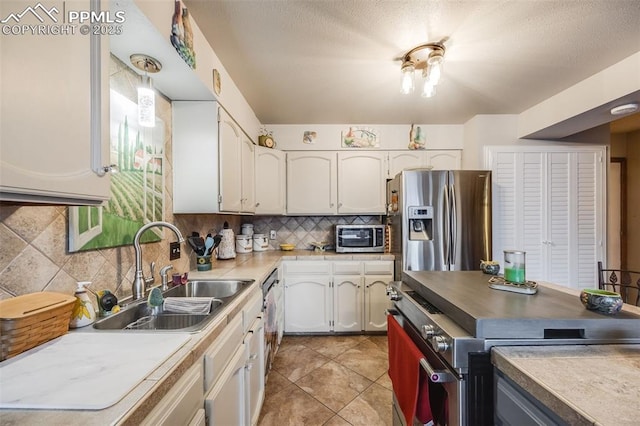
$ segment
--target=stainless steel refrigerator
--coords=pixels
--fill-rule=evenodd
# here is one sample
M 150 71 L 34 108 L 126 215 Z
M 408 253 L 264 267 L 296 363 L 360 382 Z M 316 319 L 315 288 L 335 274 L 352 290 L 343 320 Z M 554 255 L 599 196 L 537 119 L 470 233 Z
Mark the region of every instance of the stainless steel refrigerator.
M 439 171 L 424 169 L 404 170 L 387 183 L 388 211 L 388 219 L 390 226 L 391 251 L 395 256 L 395 276 L 400 278 L 403 271 L 430 270 L 444 271 L 451 270 L 480 270 L 480 260 L 490 260 L 492 251 L 491 242 L 492 229 L 491 224 L 491 171 L 463 170 Z

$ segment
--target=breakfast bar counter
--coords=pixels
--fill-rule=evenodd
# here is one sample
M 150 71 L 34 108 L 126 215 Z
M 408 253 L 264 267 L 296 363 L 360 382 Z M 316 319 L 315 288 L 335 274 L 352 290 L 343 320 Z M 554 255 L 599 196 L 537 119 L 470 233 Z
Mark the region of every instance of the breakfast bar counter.
M 549 409 L 569 425 L 605 425 L 618 426 L 638 424 L 638 401 L 640 401 L 640 344 L 618 344 L 612 345 L 531 346 L 497 347 L 492 349 L 492 361 L 495 367 L 512 381 Z

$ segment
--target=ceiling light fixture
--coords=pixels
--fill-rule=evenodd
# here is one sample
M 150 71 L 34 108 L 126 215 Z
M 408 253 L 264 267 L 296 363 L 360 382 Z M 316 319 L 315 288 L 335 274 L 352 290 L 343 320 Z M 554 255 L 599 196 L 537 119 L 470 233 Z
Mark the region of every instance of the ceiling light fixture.
M 612 108 L 610 111 L 611 115 L 622 115 L 632 113 L 638 111 L 639 107 L 639 103 L 630 103 L 622 105 Z
M 445 48 L 443 43 L 424 43 L 413 48 L 404 54 L 402 58 L 401 70 L 402 76 L 401 89 L 401 93 L 406 94 L 412 93 L 415 88 L 415 71 L 420 71 L 423 79 L 423 85 L 422 96 L 428 98 L 435 95 L 436 89 L 441 77 L 443 60 L 444 60 Z
M 162 67 L 161 63 L 157 60 L 145 54 L 134 54 L 130 56 L 130 60 L 133 65 L 144 72 L 141 83 L 137 90 L 138 98 L 138 123 L 143 127 L 155 127 L 155 93 L 152 86 L 152 81 L 148 74 L 151 73 L 156 73 L 160 71 Z

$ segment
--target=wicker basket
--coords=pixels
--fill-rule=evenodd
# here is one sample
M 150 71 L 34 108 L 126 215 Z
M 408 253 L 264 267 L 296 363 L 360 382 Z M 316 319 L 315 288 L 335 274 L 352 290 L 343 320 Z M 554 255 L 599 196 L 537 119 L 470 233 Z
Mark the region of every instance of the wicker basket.
M 75 302 L 75 297 L 63 294 L 50 292 L 39 292 L 0 301 L 0 361 L 10 358 L 48 341 L 65 334 L 68 330 L 72 312 Z

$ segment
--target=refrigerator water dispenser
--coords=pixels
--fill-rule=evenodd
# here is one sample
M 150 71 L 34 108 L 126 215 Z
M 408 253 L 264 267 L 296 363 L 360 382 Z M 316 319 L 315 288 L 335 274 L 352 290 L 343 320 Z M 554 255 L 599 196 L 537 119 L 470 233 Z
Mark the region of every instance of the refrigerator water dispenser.
M 409 240 L 425 241 L 432 240 L 433 236 L 433 206 L 421 206 L 417 207 L 408 207 L 409 233 Z

